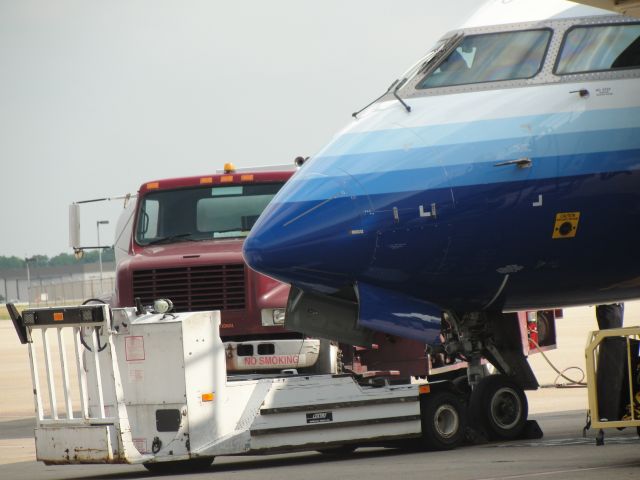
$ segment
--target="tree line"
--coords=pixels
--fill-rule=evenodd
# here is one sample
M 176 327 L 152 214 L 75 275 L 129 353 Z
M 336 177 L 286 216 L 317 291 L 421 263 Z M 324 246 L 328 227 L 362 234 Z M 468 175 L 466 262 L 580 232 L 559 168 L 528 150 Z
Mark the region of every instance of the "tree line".
M 95 251 L 85 251 L 84 256 L 80 259 L 76 259 L 73 254 L 61 253 L 50 258 L 46 255 L 34 255 L 28 259 L 30 267 L 50 267 L 83 264 L 97 263 L 99 260 L 99 254 L 96 249 Z M 26 259 L 14 256 L 0 256 L 0 269 L 15 269 L 26 268 Z M 111 262 L 115 260 L 114 249 L 112 248 L 102 250 L 102 262 Z

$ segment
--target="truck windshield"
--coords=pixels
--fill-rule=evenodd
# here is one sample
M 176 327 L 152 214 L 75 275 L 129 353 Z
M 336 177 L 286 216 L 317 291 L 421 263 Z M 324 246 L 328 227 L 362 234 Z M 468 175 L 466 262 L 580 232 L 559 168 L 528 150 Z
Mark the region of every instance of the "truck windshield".
M 150 192 L 142 198 L 137 218 L 136 233 L 136 242 L 141 245 L 222 238 L 246 237 L 263 210 L 284 183 L 270 183 L 218 186 L 212 186 Z

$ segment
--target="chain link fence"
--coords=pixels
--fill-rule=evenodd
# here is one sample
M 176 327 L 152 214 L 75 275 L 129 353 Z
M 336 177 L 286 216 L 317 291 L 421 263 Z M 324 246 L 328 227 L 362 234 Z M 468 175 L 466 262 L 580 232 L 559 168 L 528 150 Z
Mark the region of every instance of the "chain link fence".
M 28 292 L 29 304 L 34 307 L 43 306 L 54 306 L 79 304 L 90 298 L 99 298 L 112 293 L 115 289 L 115 277 L 101 279 L 97 278 L 93 278 L 82 280 L 74 280 L 55 282 L 44 284 L 32 284 Z

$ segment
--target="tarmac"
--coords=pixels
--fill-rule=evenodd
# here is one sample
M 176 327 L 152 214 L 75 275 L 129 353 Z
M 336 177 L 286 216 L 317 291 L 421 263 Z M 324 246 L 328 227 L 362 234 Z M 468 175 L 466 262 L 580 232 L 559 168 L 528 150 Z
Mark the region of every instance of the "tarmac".
M 434 478 L 441 476 L 451 479 L 579 478 L 584 479 L 613 475 L 617 478 L 636 478 L 640 472 L 639 439 L 634 429 L 607 431 L 605 447 L 596 447 L 593 429 L 585 439 L 581 433 L 586 420 L 587 388 L 564 386 L 567 380 L 561 379 L 540 354 L 530 355 L 530 362 L 543 389 L 527 393 L 531 418 L 538 420 L 545 435 L 541 440 L 517 441 L 464 447 L 450 452 L 409 453 L 391 449 L 360 449 L 346 459 L 329 458 L 313 452 L 263 457 L 229 457 L 216 459 L 210 471 L 202 474 L 183 475 L 178 478 L 208 478 L 213 473 L 222 478 L 320 478 L 360 478 L 364 475 L 373 478 Z M 0 321 L 0 387 L 0 478 L 22 479 L 121 478 L 151 478 L 142 466 L 101 465 L 47 467 L 35 460 L 35 448 L 33 436 L 34 410 L 27 347 L 20 344 L 10 321 Z M 574 380 L 580 380 L 584 369 L 584 349 L 589 331 L 597 329 L 594 307 L 566 308 L 564 318 L 556 321 L 558 349 L 546 352 L 547 357 L 560 371 L 572 367 L 564 373 Z M 640 302 L 629 302 L 625 308 L 625 326 L 640 325 Z

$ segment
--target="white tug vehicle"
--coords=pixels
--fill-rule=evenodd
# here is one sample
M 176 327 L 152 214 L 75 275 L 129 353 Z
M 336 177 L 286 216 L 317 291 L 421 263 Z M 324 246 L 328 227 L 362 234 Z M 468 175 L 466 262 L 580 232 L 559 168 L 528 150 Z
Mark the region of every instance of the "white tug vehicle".
M 36 411 L 36 458 L 46 464 L 141 464 L 153 471 L 188 471 L 208 467 L 217 455 L 263 454 L 310 450 L 334 454 L 348 454 L 360 446 L 408 446 L 412 448 L 451 449 L 463 442 L 466 422 L 464 402 L 450 382 L 391 384 L 387 379 L 344 374 L 330 375 L 301 375 L 291 374 L 227 377 L 225 350 L 219 335 L 220 319 L 219 311 L 170 313 L 170 301 L 156 301 L 153 311 L 95 305 L 28 309 L 19 314 L 12 304 L 8 305 L 19 339 L 29 347 Z M 73 342 L 74 359 L 68 358 L 66 342 Z

